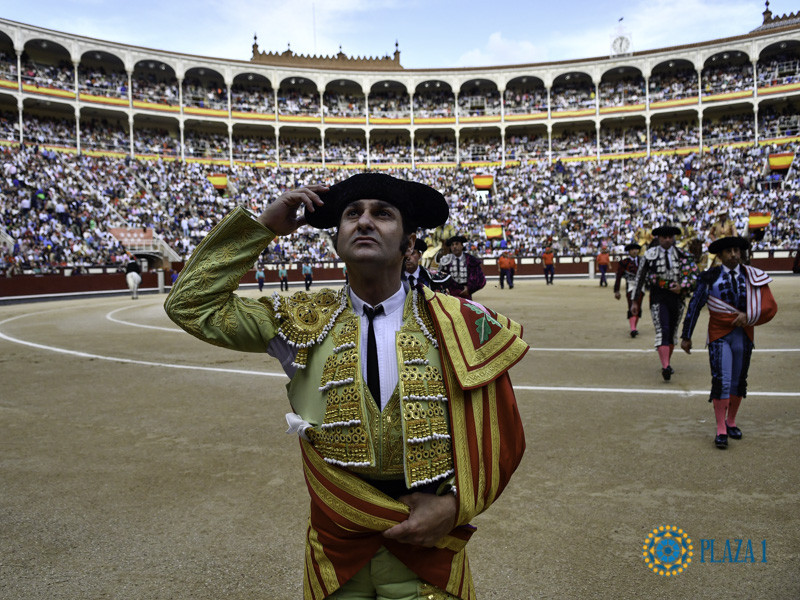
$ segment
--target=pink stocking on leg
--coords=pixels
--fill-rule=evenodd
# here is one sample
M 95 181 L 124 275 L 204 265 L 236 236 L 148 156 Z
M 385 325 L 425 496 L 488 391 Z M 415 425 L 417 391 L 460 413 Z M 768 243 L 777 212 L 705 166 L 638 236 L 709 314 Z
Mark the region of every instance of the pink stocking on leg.
M 735 418 L 741 403 L 743 397 L 731 395 L 730 398 L 730 403 L 727 412 L 727 419 L 726 423 L 731 427 L 736 427 Z
M 713 399 L 713 403 L 717 428 L 717 434 L 727 434 L 727 429 L 725 421 L 726 413 L 728 410 L 730 400 L 728 397 L 723 399 Z
M 667 368 L 670 363 L 670 350 L 669 346 L 663 345 L 657 347 L 657 351 L 662 364 L 662 368 Z

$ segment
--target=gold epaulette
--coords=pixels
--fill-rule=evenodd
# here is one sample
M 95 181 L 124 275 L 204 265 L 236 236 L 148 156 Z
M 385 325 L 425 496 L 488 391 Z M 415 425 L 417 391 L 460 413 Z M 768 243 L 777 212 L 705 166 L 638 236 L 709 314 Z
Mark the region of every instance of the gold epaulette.
M 274 293 L 272 299 L 274 314 L 278 327 L 278 335 L 298 350 L 293 366 L 304 369 L 307 363 L 309 349 L 323 341 L 332 329 L 337 318 L 347 306 L 348 300 L 344 289 L 337 291 L 325 288 L 312 294 L 302 291 L 296 292 L 289 297 Z

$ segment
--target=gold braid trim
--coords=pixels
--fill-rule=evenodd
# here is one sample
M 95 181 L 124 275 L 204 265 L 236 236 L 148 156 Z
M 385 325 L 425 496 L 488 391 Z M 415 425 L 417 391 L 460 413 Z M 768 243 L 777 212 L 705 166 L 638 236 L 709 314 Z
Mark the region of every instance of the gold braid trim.
M 319 389 L 326 396 L 326 410 L 322 425 L 313 429 L 310 437 L 315 447 L 325 456 L 328 461 L 341 466 L 356 468 L 376 465 L 372 431 L 365 417 L 364 404 L 365 387 L 361 374 L 359 347 L 360 329 L 358 316 L 350 309 L 338 312 L 331 336 L 334 347 L 332 354 L 327 357 L 322 370 Z
M 439 355 L 425 335 L 422 326 L 429 327 L 428 331 L 434 331 L 423 300 L 415 292 L 408 296 L 404 311 L 404 322 L 397 337 L 397 351 L 399 378 L 398 386 L 401 400 L 405 463 L 405 473 L 407 485 L 412 488 L 444 479 L 454 473 L 451 436 L 447 405 L 447 395 Z M 412 304 L 417 301 L 416 311 Z
M 313 528 L 309 519 L 305 552 L 304 598 L 324 598 L 324 594 L 314 567 L 315 562 L 319 568 L 322 584 L 329 590 L 336 590 L 340 585 L 333 565 L 325 554 L 324 549 L 318 538 L 318 533 Z

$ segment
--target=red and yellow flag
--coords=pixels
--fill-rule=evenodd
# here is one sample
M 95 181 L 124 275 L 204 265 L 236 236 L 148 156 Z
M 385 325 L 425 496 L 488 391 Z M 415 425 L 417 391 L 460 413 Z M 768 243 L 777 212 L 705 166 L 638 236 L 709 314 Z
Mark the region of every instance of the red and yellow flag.
M 769 165 L 771 170 L 779 170 L 788 169 L 791 165 L 795 156 L 793 152 L 789 152 L 785 153 L 774 153 L 769 155 Z
M 481 190 L 486 190 L 491 189 L 493 185 L 494 179 L 493 175 L 474 175 L 473 178 L 473 182 L 476 189 Z
M 750 212 L 749 217 L 749 229 L 757 229 L 765 227 L 771 222 L 771 213 L 765 212 Z
M 211 182 L 215 189 L 221 190 L 226 188 L 228 183 L 227 176 L 223 174 L 212 174 L 208 176 L 208 180 Z
M 503 226 L 498 224 L 492 224 L 490 225 L 485 225 L 484 228 L 485 234 L 487 239 L 495 239 L 503 237 Z

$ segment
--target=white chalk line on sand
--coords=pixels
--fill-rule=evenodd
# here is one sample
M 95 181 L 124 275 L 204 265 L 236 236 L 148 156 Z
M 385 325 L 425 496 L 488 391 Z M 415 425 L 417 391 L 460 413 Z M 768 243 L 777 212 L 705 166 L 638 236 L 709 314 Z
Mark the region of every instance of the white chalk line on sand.
M 54 352 L 77 357 L 114 362 L 166 368 L 273 377 L 286 377 L 285 373 L 279 372 L 257 371 L 195 365 L 185 365 L 164 362 L 139 360 L 77 351 L 28 341 L 13 337 L 0 331 L 0 339 L 41 350 Z M 709 390 L 672 390 L 660 388 L 612 388 L 569 386 L 539 386 L 515 385 L 513 389 L 521 391 L 582 392 L 628 394 L 641 395 L 671 395 L 684 396 L 707 395 Z M 800 392 L 769 392 L 753 391 L 747 393 L 751 396 L 770 397 L 800 397 Z M 1 326 L 12 321 L 42 313 L 28 313 L 0 321 Z M 110 312 L 106 315 L 109 320 L 126 325 L 134 325 L 127 322 L 109 318 L 112 314 L 130 307 L 124 307 Z M 170 331 L 181 331 L 168 328 L 158 328 Z M 155 326 L 145 326 L 150 328 Z
M 122 325 L 140 328 L 151 329 L 176 333 L 183 333 L 183 330 L 176 327 L 167 327 L 151 325 L 148 325 L 121 320 L 114 317 L 116 313 L 133 308 L 132 306 L 125 306 L 114 310 L 106 314 L 105 318 L 110 321 Z

